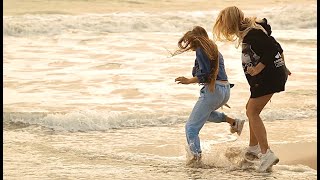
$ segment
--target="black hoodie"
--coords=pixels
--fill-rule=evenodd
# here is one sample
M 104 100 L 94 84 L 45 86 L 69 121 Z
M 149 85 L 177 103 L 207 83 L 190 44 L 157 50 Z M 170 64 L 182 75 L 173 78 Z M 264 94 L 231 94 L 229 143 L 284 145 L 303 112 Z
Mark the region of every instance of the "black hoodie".
M 283 52 L 283 50 L 280 44 L 276 41 L 274 37 L 272 36 L 271 35 L 272 32 L 271 27 L 268 23 L 266 18 L 264 18 L 263 17 L 262 22 L 257 22 L 257 24 L 260 24 L 266 31 L 269 37 L 277 47 L 279 52 L 280 52 L 281 55 Z
M 248 33 L 244 38 L 242 42 L 242 65 L 248 82 L 251 88 L 259 87 L 264 89 L 271 88 L 270 92 L 273 87 L 278 90 L 283 88 L 285 81 L 286 83 L 287 76 L 285 70 L 285 66 L 284 61 L 282 57 L 283 50 L 280 45 L 271 35 L 271 26 L 268 24 L 266 19 L 264 18 L 262 22 L 258 23 L 266 30 L 267 34 L 265 34 L 262 30 L 258 29 L 251 29 Z M 252 66 L 256 66 L 259 62 L 265 65 L 265 67 L 260 73 L 255 76 L 252 76 L 246 73 L 247 67 Z

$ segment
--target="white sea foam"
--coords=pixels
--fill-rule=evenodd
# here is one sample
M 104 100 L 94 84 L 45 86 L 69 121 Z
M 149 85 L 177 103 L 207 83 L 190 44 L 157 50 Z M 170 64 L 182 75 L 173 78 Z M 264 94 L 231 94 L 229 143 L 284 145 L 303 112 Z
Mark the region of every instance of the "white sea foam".
M 195 25 L 200 25 L 210 30 L 215 19 L 219 11 L 214 10 L 212 11 L 198 11 L 188 12 L 189 16 L 186 16 L 186 12 L 181 11 L 175 12 L 157 13 L 135 12 L 100 14 L 73 15 L 51 14 L 32 14 L 20 16 L 4 16 L 3 29 L 4 36 L 23 36 L 46 35 L 54 35 L 69 32 L 115 33 L 114 32 L 122 33 L 131 32 L 161 32 L 165 30 L 168 32 L 183 32 L 189 29 Z M 245 11 L 249 15 L 254 15 L 260 18 L 266 17 L 274 30 L 283 29 L 287 30 L 304 29 L 315 29 L 317 25 L 316 6 L 289 6 L 268 9 Z
M 44 179 L 48 178 L 69 179 L 213 179 L 317 179 L 316 171 L 301 165 L 296 166 L 276 165 L 273 173 L 265 175 L 255 173 L 254 168 L 243 169 L 239 167 L 240 153 L 247 145 L 249 137 L 249 128 L 245 110 L 245 105 L 249 96 L 249 87 L 244 76 L 240 60 L 241 48 L 236 49 L 233 43 L 217 42 L 220 51 L 224 56 L 226 69 L 230 82 L 237 84 L 232 88 L 229 103 L 231 108 L 217 109 L 229 116 L 247 120 L 242 135 L 231 134 L 227 123 L 207 123 L 200 132 L 201 144 L 205 166 L 197 169 L 185 167 L 185 135 L 184 126 L 198 97 L 201 86 L 175 84 L 174 79 L 179 76 L 191 77 L 191 71 L 194 64 L 195 52 L 188 52 L 172 58 L 167 50 L 172 51 L 177 48 L 177 42 L 184 32 L 199 24 L 206 28 L 210 37 L 214 20 L 217 15 L 218 10 L 206 11 L 142 12 L 127 11 L 123 13 L 87 14 L 50 11 L 50 4 L 47 10 L 28 14 L 3 17 L 4 53 L 3 63 L 4 93 L 4 111 L 3 115 L 4 135 L 4 179 L 21 178 L 21 174 L 28 179 Z M 296 143 L 315 142 L 316 136 L 315 119 L 317 115 L 316 94 L 316 51 L 316 6 L 300 6 L 288 4 L 269 9 L 244 10 L 245 14 L 267 18 L 273 29 L 273 34 L 281 43 L 285 51 L 286 63 L 292 72 L 286 86 L 286 91 L 275 95 L 262 112 L 261 116 L 267 127 L 269 143 L 277 145 Z M 153 2 L 144 0 L 131 0 L 118 2 L 143 5 Z M 92 2 L 91 6 L 109 5 L 107 0 L 100 4 L 100 0 Z M 31 5 L 38 2 L 24 2 L 19 5 Z M 162 3 L 172 3 L 168 1 L 158 1 Z M 229 4 L 229 0 L 222 3 Z
M 176 124 L 185 121 L 186 116 L 169 115 L 161 114 L 152 114 L 148 113 L 140 114 L 125 113 L 115 112 L 107 112 L 85 111 L 77 111 L 79 112 L 61 113 L 4 113 L 4 122 L 10 125 L 24 124 L 29 125 L 38 125 L 58 131 L 100 131 L 104 131 L 112 129 L 131 128 L 136 128 L 148 126 L 162 126 Z
M 41 113 L 41 117 L 38 113 L 23 113 L 5 112 L 3 116 L 6 123 L 11 124 L 22 123 L 28 125 L 38 125 L 58 131 L 104 131 L 112 129 L 134 128 L 158 126 L 162 126 L 173 125 L 185 122 L 188 119 L 189 111 L 177 113 L 161 111 L 158 110 L 151 113 L 148 109 L 140 108 L 140 110 L 135 112 L 127 113 L 112 111 L 103 111 L 99 112 L 95 110 L 87 110 L 64 113 Z M 308 111 L 307 109 L 295 112 L 294 109 L 276 110 L 277 109 L 267 110 L 260 116 L 266 121 L 294 119 L 316 118 L 316 110 L 312 110 Z M 206 142 L 208 146 L 216 143 L 231 141 L 235 140 L 233 136 L 230 136 L 215 134 L 220 140 L 212 142 Z M 227 114 L 232 117 L 237 117 L 243 119 L 247 119 L 244 113 L 235 112 L 231 112 Z M 74 101 L 74 103 L 81 103 L 81 101 Z M 310 129 L 311 134 L 312 129 Z

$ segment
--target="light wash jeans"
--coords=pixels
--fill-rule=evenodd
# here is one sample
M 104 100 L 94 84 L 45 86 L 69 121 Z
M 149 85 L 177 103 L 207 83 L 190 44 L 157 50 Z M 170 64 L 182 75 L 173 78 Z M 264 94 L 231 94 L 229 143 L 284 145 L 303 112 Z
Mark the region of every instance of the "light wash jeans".
M 203 86 L 203 87 L 200 91 L 200 96 L 194 107 L 188 120 L 185 127 L 187 142 L 189 146 L 191 151 L 193 155 L 198 155 L 202 152 L 200 145 L 199 133 L 201 129 L 206 122 L 206 121 L 218 123 L 222 122 L 226 122 L 226 114 L 218 112 L 216 110 L 226 104 L 230 97 L 230 83 L 224 84 L 220 82 L 215 82 L 215 89 L 214 93 L 210 92 L 207 85 Z

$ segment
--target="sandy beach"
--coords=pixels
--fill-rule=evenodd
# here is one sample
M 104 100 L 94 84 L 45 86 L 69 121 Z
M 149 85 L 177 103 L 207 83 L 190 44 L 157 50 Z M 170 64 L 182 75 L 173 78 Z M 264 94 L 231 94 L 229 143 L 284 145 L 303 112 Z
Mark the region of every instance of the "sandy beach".
M 273 146 L 273 149 L 276 154 L 281 158 L 281 163 L 279 164 L 297 165 L 299 164 L 306 165 L 316 170 L 317 170 L 317 142 L 310 142 L 306 143 L 293 143 Z
M 316 0 L 269 0 L 257 3 L 251 0 L 238 1 L 178 0 L 38 0 L 4 0 L 4 47 L 3 68 L 4 92 L 3 112 L 4 136 L 4 179 L 174 179 L 182 180 L 189 179 L 292 179 L 296 180 L 317 179 L 317 40 Z M 194 51 L 173 57 L 168 53 L 177 49 L 177 42 L 183 33 L 196 25 L 204 26 L 210 37 L 213 23 L 220 9 L 233 4 L 243 9 L 247 16 L 266 17 L 272 28 L 272 34 L 281 44 L 285 52 L 286 64 L 292 73 L 287 82 L 285 91 L 274 95 L 261 114 L 266 127 L 270 147 L 281 160 L 270 173 L 256 173 L 257 164 L 243 167 L 243 152 L 248 145 L 249 135 L 249 127 L 246 115 L 245 105 L 249 97 L 249 88 L 241 66 L 241 50 L 236 48 L 234 43 L 216 42 L 224 58 L 229 81 L 234 84 L 228 104 L 231 108 L 218 109 L 231 117 L 247 120 L 240 137 L 229 132 L 229 126 L 225 123 L 206 123 L 200 133 L 204 166 L 200 168 L 191 168 L 186 166 L 186 149 L 185 124 L 198 97 L 201 86 L 197 84 L 187 85 L 176 84 L 175 78 L 181 76 L 190 77 L 195 57 Z
M 26 178 L 33 179 L 40 177 L 44 179 L 74 178 L 79 179 L 88 177 L 96 179 L 112 178 L 117 179 L 156 179 L 169 178 L 184 179 L 188 178 L 203 179 L 210 179 L 214 177 L 221 179 L 225 178 L 252 179 L 270 179 L 274 178 L 285 179 L 316 179 L 316 137 L 308 137 L 308 141 L 304 140 L 296 143 L 283 143 L 299 137 L 307 137 L 316 121 L 304 119 L 302 123 L 295 123 L 291 124 L 296 129 L 285 129 L 282 122 L 277 121 L 265 123 L 269 131 L 270 146 L 280 159 L 279 164 L 273 167 L 272 173 L 265 174 L 257 173 L 251 169 L 242 169 L 238 167 L 241 160 L 241 151 L 246 147 L 248 136 L 248 130 L 246 126 L 241 137 L 231 135 L 228 131 L 228 126 L 222 123 L 218 124 L 210 123 L 206 124 L 201 132 L 204 168 L 188 168 L 185 164 L 185 144 L 184 123 L 168 127 L 154 127 L 121 129 L 104 132 L 76 132 L 72 133 L 43 130 L 37 128 L 30 131 L 32 127 L 13 131 L 4 130 L 4 176 L 14 180 L 22 173 Z M 284 138 L 271 127 L 282 128 L 292 139 Z M 21 169 L 19 174 L 16 170 L 17 164 Z M 21 147 L 21 143 L 25 146 Z
M 304 127 L 307 129 L 313 129 L 309 125 L 314 124 L 312 125 L 316 126 L 316 119 L 302 119 L 303 122 L 296 123 L 292 124 L 293 121 L 289 120 L 285 122 L 290 122 L 290 127 L 296 127 L 294 128 L 288 128 L 280 127 L 280 131 L 272 127 L 278 127 L 283 126 L 282 122 L 264 122 L 267 129 L 269 141 L 269 145 L 273 151 L 277 154 L 280 160 L 279 164 L 286 165 L 305 165 L 317 170 L 317 141 L 316 136 L 308 138 L 307 137 L 305 141 L 292 143 L 286 143 L 290 139 L 286 137 L 290 137 L 291 140 L 296 139 L 293 137 L 307 136 L 300 132 L 303 130 L 297 127 Z M 244 137 L 241 137 L 241 141 L 249 138 L 249 133 L 248 135 L 246 130 Z M 279 140 L 280 137 L 284 143 L 278 143 L 274 144 L 271 142 Z

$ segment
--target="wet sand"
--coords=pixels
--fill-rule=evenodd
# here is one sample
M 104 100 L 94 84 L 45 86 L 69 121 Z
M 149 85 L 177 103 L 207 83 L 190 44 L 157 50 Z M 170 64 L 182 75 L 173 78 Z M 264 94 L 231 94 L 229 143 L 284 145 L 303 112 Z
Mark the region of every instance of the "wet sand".
M 298 143 L 291 143 L 279 145 L 274 145 L 273 147 L 273 151 L 279 156 L 280 160 L 279 164 L 296 165 L 303 164 L 301 165 L 306 165 L 316 170 L 317 170 L 317 142 L 302 142 Z
M 169 47 L 175 47 L 178 34 L 126 33 L 126 40 L 118 39 L 124 34 L 120 33 L 102 33 L 91 37 L 87 34 L 78 33 L 69 33 L 51 38 L 45 34 L 41 39 L 7 37 L 4 62 L 6 66 L 4 77 L 4 112 L 64 112 L 70 115 L 53 114 L 42 119 L 25 118 L 12 120 L 6 125 L 15 127 L 4 130 L 4 177 L 10 179 L 26 178 L 89 179 L 212 179 L 212 177 L 224 179 L 316 179 L 316 172 L 310 168 L 317 169 L 317 158 L 316 77 L 316 45 L 315 41 L 307 42 L 304 51 L 299 51 L 299 46 L 290 41 L 284 43 L 289 68 L 293 74 L 289 78 L 286 91 L 275 95 L 265 108 L 263 115 L 271 148 L 281 160 L 269 177 L 265 177 L 252 171 L 240 170 L 230 170 L 228 161 L 224 155 L 228 148 L 244 149 L 248 143 L 248 123 L 240 137 L 228 133 L 228 124 L 219 124 L 207 123 L 200 133 L 206 162 L 210 165 L 220 166 L 223 168 L 195 169 L 185 167 L 185 140 L 184 123 L 198 97 L 200 87 L 196 85 L 177 85 L 173 80 L 178 76 L 190 76 L 190 69 L 194 62 L 185 60 L 187 56 L 168 59 L 165 49 L 154 46 L 151 42 L 160 42 Z M 102 13 L 144 11 L 148 12 L 217 10 L 230 5 L 235 5 L 248 9 L 290 4 L 300 4 L 317 3 L 314 1 L 282 1 L 270 0 L 257 3 L 250 1 L 215 1 L 210 4 L 203 0 L 170 1 L 166 0 L 155 1 L 77 0 L 62 1 L 58 0 L 4 0 L 4 15 L 41 14 L 53 14 L 57 13 L 68 14 Z M 225 54 L 227 71 L 230 76 L 230 82 L 236 83 L 228 103 L 232 109 L 224 108 L 224 112 L 233 117 L 245 118 L 245 105 L 249 95 L 249 90 L 238 60 L 240 55 L 232 44 L 232 51 L 221 43 Z M 113 110 L 120 113 L 133 112 L 134 116 L 123 116 L 107 119 Z M 149 60 L 140 55 L 150 51 L 154 53 Z M 109 54 L 104 50 L 118 48 L 116 53 Z M 95 113 L 82 114 L 81 110 L 93 110 Z M 115 74 L 112 70 L 118 70 L 122 73 Z M 121 46 L 128 43 L 134 47 Z M 138 36 L 143 36 L 146 40 L 140 40 Z M 106 35 L 110 41 L 102 41 L 98 39 L 106 40 Z M 300 63 L 305 57 L 303 67 Z M 113 131 L 113 127 L 120 128 Z

